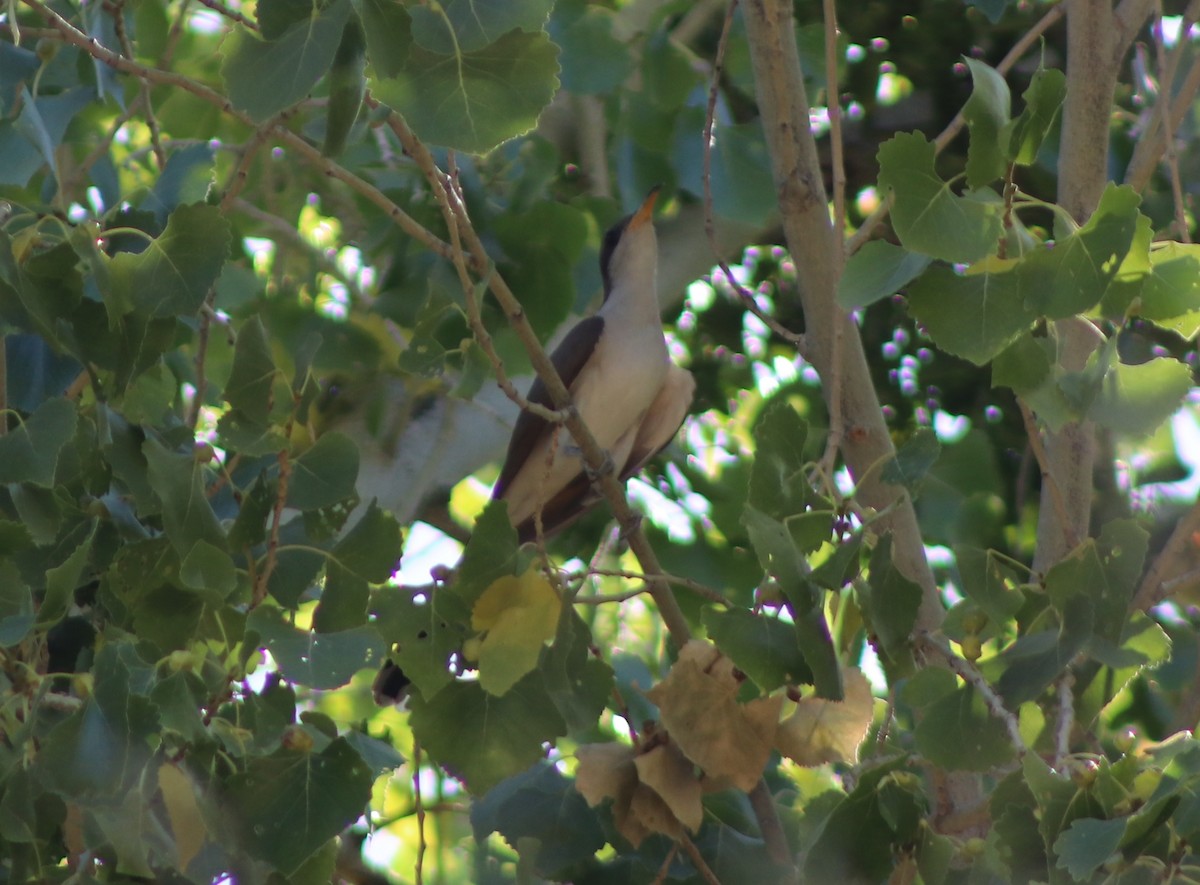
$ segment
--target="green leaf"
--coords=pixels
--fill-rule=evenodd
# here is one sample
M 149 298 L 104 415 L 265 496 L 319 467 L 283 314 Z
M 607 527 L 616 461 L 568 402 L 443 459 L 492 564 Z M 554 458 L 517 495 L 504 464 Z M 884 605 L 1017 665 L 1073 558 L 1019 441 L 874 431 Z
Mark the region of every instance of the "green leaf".
M 804 512 L 808 493 L 804 451 L 808 430 L 807 424 L 786 400 L 781 399 L 772 403 L 763 411 L 754 427 L 755 455 L 751 468 L 747 505 L 774 519 L 780 520 Z
M 465 603 L 471 606 L 498 577 L 515 574 L 518 544 L 516 531 L 507 517 L 507 505 L 504 501 L 494 501 L 489 502 L 478 519 L 464 552 L 452 590 Z
M 1149 253 L 1149 272 L 1142 278 L 1135 309 L 1137 314 L 1162 326 L 1173 329 L 1185 338 L 1194 338 L 1200 329 L 1200 245 L 1167 242 L 1159 244 Z M 1119 304 L 1121 314 L 1126 310 L 1126 304 Z M 1106 315 L 1112 316 L 1113 310 L 1106 309 Z
M 541 675 L 535 672 L 527 676 L 500 698 L 487 693 L 477 682 L 452 682 L 430 699 L 417 695 L 410 699 L 410 720 L 414 735 L 424 749 L 453 775 L 464 782 L 473 795 L 481 795 L 506 778 L 524 770 L 543 756 L 542 744 L 566 733 L 565 724 L 542 685 Z
M 865 616 L 884 653 L 894 660 L 904 660 L 922 598 L 922 587 L 906 577 L 896 568 L 892 558 L 891 535 L 880 538 L 871 556 L 868 581 L 855 584 L 856 596 Z
M 458 52 L 472 52 L 495 42 L 514 29 L 529 32 L 538 32 L 546 24 L 554 0 L 510 0 L 504 3 L 482 3 L 477 0 L 442 0 L 436 5 L 419 5 L 411 7 L 413 39 L 424 49 L 443 55 L 452 55 Z
M 313 615 L 313 628 L 320 633 L 333 633 L 358 627 L 366 623 L 370 589 L 367 581 L 340 564 L 334 558 L 327 561 L 325 577 L 320 601 Z
M 362 814 L 370 797 L 372 773 L 362 757 L 340 736 L 319 753 L 302 752 L 282 747 L 269 756 L 247 760 L 245 771 L 232 777 L 226 788 L 227 806 L 238 822 L 238 834 L 251 853 L 269 863 L 286 875 L 298 869 L 308 858 Z
M 398 366 L 402 372 L 428 378 L 436 377 L 443 372 L 447 350 L 437 338 L 439 328 L 447 317 L 455 314 L 453 303 L 441 289 L 431 286 L 419 312 L 408 343 L 399 355 Z
M 582 732 L 594 728 L 612 695 L 614 684 L 613 669 L 604 661 L 594 656 L 591 651 L 592 635 L 587 626 L 573 609 L 564 606 L 554 643 L 544 654 L 538 669 L 543 675 L 545 687 L 566 725 L 569 733 Z
M 1024 596 L 1017 588 L 1016 573 L 1000 559 L 994 551 L 987 551 L 966 546 L 955 546 L 954 553 L 959 572 L 963 594 L 982 609 L 994 622 L 1001 624 L 1017 614 L 1024 603 Z
M 1026 306 L 1021 274 L 1015 272 L 1018 262 L 1008 260 L 990 259 L 962 274 L 943 266 L 933 266 L 910 285 L 908 295 L 909 307 L 914 317 L 922 323 L 939 348 L 978 365 L 985 365 L 1021 335 L 1037 318 L 1037 313 Z
M 276 369 L 270 350 L 270 341 L 258 315 L 250 317 L 240 328 L 234 348 L 232 368 L 222 396 L 233 408 L 241 413 L 242 419 L 254 425 L 264 427 L 268 424 Z
M 373 499 L 367 509 L 337 543 L 331 553 L 331 558 L 342 566 L 372 583 L 378 584 L 389 580 L 399 567 L 403 546 L 403 537 L 401 525 L 392 514 L 381 509 Z
M 477 50 L 456 55 L 435 54 L 414 45 L 405 72 L 394 79 L 372 78 L 372 94 L 401 113 L 419 137 L 430 143 L 470 153 L 484 154 L 503 142 L 532 129 L 540 113 L 558 89 L 557 49 L 544 32 L 530 33 L 512 31 L 490 44 Z
M 759 687 L 761 694 L 765 695 L 782 686 L 808 684 L 814 677 L 799 648 L 795 628 L 779 619 L 742 609 L 724 610 L 709 606 L 702 611 L 702 620 L 711 640 Z
M 760 122 L 754 123 L 719 125 L 714 129 L 709 169 L 713 210 L 720 216 L 749 225 L 764 226 L 777 214 L 777 205 L 769 155 Z M 671 141 L 671 155 L 680 187 L 702 199 L 704 194 L 704 143 L 695 136 L 704 129 L 704 110 L 699 107 L 685 107 L 675 118 Z M 650 112 L 661 118 L 662 110 L 653 107 Z
M 537 876 L 558 880 L 570 879 L 569 870 L 589 860 L 607 841 L 598 819 L 573 784 L 548 763 L 540 762 L 529 769 L 503 781 L 471 805 L 470 820 L 476 840 L 481 844 L 492 832 L 499 832 L 515 850 L 523 839 L 536 840 L 537 846 L 532 864 Z
M 893 832 L 883 816 L 878 802 L 877 791 L 882 780 L 893 771 L 900 769 L 904 760 L 895 759 L 865 772 L 850 793 L 830 811 L 804 858 L 802 881 L 818 883 L 875 883 L 886 881 L 892 873 L 895 865 L 892 842 Z
M 1113 431 L 1136 437 L 1143 437 L 1150 434 L 1179 409 L 1192 386 L 1192 373 L 1187 365 L 1169 357 L 1159 357 L 1144 363 L 1133 365 L 1118 363 L 1110 367 L 1104 376 L 1098 392 L 1087 411 L 1088 418 Z
M 335 56 L 351 6 L 349 0 L 335 0 L 323 9 L 313 3 L 306 18 L 289 25 L 275 40 L 263 41 L 241 29 L 235 30 L 227 43 L 221 70 L 233 105 L 260 123 L 292 104 L 305 98 L 329 68 Z
M 633 68 L 633 62 L 628 45 L 615 36 L 614 29 L 617 19 L 612 10 L 594 5 L 571 4 L 560 2 L 555 5 L 550 25 L 551 36 L 561 48 L 562 84 L 565 90 L 578 94 L 606 94 L 614 91 L 623 83 Z
M 917 726 L 915 734 L 918 750 L 934 765 L 951 770 L 985 771 L 1008 762 L 1013 758 L 1014 750 L 1005 727 L 990 714 L 982 698 L 972 686 L 966 685 L 932 703 L 924 712 Z
M 225 551 L 204 540 L 198 540 L 184 556 L 180 564 L 180 579 L 185 586 L 205 596 L 214 603 L 218 603 L 234 591 L 237 586 L 237 570 L 229 554 Z
M 1046 337 L 1035 337 L 1029 333 L 1024 333 L 994 358 L 992 366 L 992 386 L 1005 386 L 1010 388 L 1018 395 L 1026 399 L 1042 387 L 1052 378 L 1054 365 L 1053 354 L 1053 340 Z
M 45 488 L 53 487 L 56 465 L 63 448 L 74 436 L 77 424 L 77 410 L 74 403 L 64 398 L 56 397 L 47 400 L 31 415 L 6 434 L 0 437 L 0 485 L 27 482 Z
M 180 315 L 191 316 L 198 313 L 209 291 L 218 277 L 230 249 L 231 226 L 217 206 L 198 204 L 178 207 L 170 216 L 162 235 L 153 239 L 141 253 L 120 252 L 112 258 L 107 268 L 109 281 L 106 303 L 111 323 L 132 309 L 154 318 L 166 318 Z
M 152 672 L 150 666 L 140 659 L 131 641 L 111 641 L 98 649 L 92 669 L 94 691 L 91 699 L 52 729 L 42 742 L 36 765 L 38 776 L 48 789 L 74 801 L 84 798 L 114 797 L 135 786 L 151 756 L 149 738 L 159 730 L 158 714 L 153 704 L 136 686 L 147 684 Z
M 1060 835 L 1052 847 L 1058 859 L 1056 866 L 1067 871 L 1074 880 L 1080 882 L 1089 880 L 1093 873 L 1116 852 L 1125 834 L 1128 823 L 1127 819 L 1100 820 L 1093 818 L 1078 818 Z
M 1008 154 L 1017 165 L 1029 166 L 1034 164 L 1045 138 L 1049 133 L 1058 115 L 1066 93 L 1066 74 L 1059 69 L 1039 67 L 1022 96 L 1025 106 L 1020 116 L 1013 121 L 1009 131 L 1011 135 Z
M 1130 186 L 1108 185 L 1094 213 L 1079 230 L 1049 246 L 1039 248 L 1023 258 L 1019 267 L 1027 309 L 1053 319 L 1061 318 L 1088 311 L 1100 302 L 1130 249 L 1138 223 L 1141 198 Z
M 589 222 L 587 216 L 576 208 L 555 202 L 540 201 L 526 211 L 508 214 L 498 218 L 494 230 L 507 259 L 503 265 L 504 277 L 520 295 L 522 306 L 538 335 L 550 335 L 566 318 L 576 302 L 575 274 L 588 236 Z
M 350 437 L 337 430 L 320 435 L 315 443 L 293 462 L 287 497 L 288 506 L 305 511 L 330 507 L 354 497 L 359 468 L 359 449 Z
M 881 470 L 881 477 L 884 482 L 905 487 L 913 496 L 938 458 L 942 450 L 936 434 L 928 428 L 920 428 L 901 444 L 893 457 L 886 462 Z
M 1 559 L 0 564 L 0 648 L 10 648 L 20 642 L 29 632 L 35 621 L 32 596 L 29 586 L 23 582 L 15 565 L 10 559 Z
M 372 625 L 337 632 L 320 633 L 298 629 L 284 621 L 281 610 L 266 606 L 258 606 L 247 619 L 247 629 L 256 631 L 261 635 L 284 677 L 295 683 L 317 689 L 332 689 L 345 685 L 360 670 L 378 666 L 383 657 L 384 645 L 378 632 Z
M 37 150 L 34 154 L 14 140 L 7 139 L 6 154 L 12 149 L 23 161 L 10 166 L 6 162 L 4 171 L 0 173 L 0 183 L 24 187 L 43 162 L 47 164 L 55 178 L 59 175 L 56 153 L 73 118 L 92 102 L 94 94 L 90 88 L 76 87 L 57 95 L 33 97 L 23 83 L 21 89 L 22 109 L 13 126 L 14 135 L 18 133 L 26 143 Z
M 867 243 L 849 258 L 839 282 L 837 297 L 839 305 L 846 310 L 860 309 L 895 294 L 927 269 L 932 260 L 929 256 L 912 252 L 883 240 L 876 240 Z
M 358 116 L 363 102 L 366 82 L 365 78 L 366 44 L 364 31 L 357 13 L 352 13 L 346 23 L 339 46 L 329 71 L 328 84 L 329 92 L 325 133 L 321 151 L 323 156 L 338 157 L 344 151 L 347 138 Z
M 880 186 L 894 193 L 892 221 L 903 246 L 909 250 L 952 262 L 975 262 L 994 251 L 1002 235 L 1001 206 L 957 196 L 937 173 L 935 167 L 935 148 L 922 134 L 901 132 L 879 148 Z
M 1057 630 L 1044 630 L 1023 636 L 1003 651 L 995 663 L 1004 668 L 997 686 L 1007 705 L 1014 709 L 1024 702 L 1035 700 L 1070 664 L 1092 638 L 1094 613 L 1091 601 L 1083 593 L 1069 597 L 1062 605 L 1061 623 Z
M 79 543 L 66 559 L 59 565 L 46 571 L 46 584 L 45 595 L 39 608 L 37 622 L 41 626 L 57 623 L 66 613 L 73 600 L 75 591 L 83 582 L 84 571 L 91 559 L 92 547 L 98 524 L 98 520 L 92 519 L 87 525 L 86 533 Z
M 394 77 L 403 70 L 407 62 L 412 42 L 412 20 L 404 5 L 386 0 L 360 0 L 358 8 L 363 21 L 369 59 L 376 75 L 380 77 Z
M 0 231 L 0 304 L 3 308 L 6 320 L 36 333 L 57 349 L 62 350 L 76 343 L 71 341 L 71 330 L 65 327 L 77 316 L 83 300 L 83 283 L 77 254 L 68 241 L 28 256 L 19 267 L 16 263 L 16 242 Z M 80 348 L 71 347 L 73 354 Z
M 421 599 L 416 599 L 410 587 L 385 587 L 376 591 L 371 602 L 371 613 L 374 624 L 388 646 L 386 654 L 427 699 L 432 698 L 454 679 L 448 668 L 450 656 L 461 651 L 463 642 L 469 634 L 470 609 L 456 594 L 441 587 L 423 588 Z
M 968 186 L 973 189 L 980 188 L 1005 175 L 1010 159 L 1005 152 L 1006 144 L 999 136 L 1008 124 L 1011 105 L 1011 94 L 1003 76 L 993 68 L 975 58 L 965 58 L 973 80 L 973 91 L 962 111 L 970 132 L 970 137 L 966 170 Z
M 147 438 L 142 447 L 150 483 L 161 504 L 164 527 L 171 542 L 181 558 L 186 558 L 195 544 L 202 541 L 220 550 L 228 549 L 224 532 L 212 508 L 206 493 L 203 469 L 192 455 L 170 452 L 155 438 Z
M 314 14 L 316 4 L 309 0 L 261 0 L 256 4 L 255 12 L 263 38 L 267 41 L 276 41 L 286 33 L 292 26 L 302 23 L 307 23 Z

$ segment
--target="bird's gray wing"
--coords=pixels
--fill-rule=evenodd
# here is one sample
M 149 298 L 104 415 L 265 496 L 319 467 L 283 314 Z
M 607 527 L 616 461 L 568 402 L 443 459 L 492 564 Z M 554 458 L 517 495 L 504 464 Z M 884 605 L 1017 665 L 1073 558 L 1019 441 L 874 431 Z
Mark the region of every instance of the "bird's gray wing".
M 605 321 L 603 317 L 593 316 L 578 322 L 551 354 L 551 360 L 565 386 L 570 389 L 583 367 L 591 357 L 604 329 Z M 533 449 L 550 425 L 545 419 L 523 409 L 517 418 L 500 475 L 493 489 L 492 497 L 498 500 L 502 497 Z M 530 402 L 553 408 L 548 391 L 541 378 L 535 378 L 526 397 Z

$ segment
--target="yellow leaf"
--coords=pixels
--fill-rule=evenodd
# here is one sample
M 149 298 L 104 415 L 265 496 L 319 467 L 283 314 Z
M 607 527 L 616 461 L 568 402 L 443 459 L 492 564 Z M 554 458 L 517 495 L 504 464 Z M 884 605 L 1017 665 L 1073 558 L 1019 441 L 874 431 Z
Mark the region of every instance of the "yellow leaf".
M 618 832 L 636 848 L 652 833 L 662 833 L 676 840 L 684 834 L 676 808 L 681 810 L 697 828 L 702 818 L 698 783 L 695 787 L 694 802 L 688 795 L 689 789 L 684 783 L 683 768 L 691 775 L 691 767 L 678 751 L 660 744 L 642 755 L 634 748 L 618 743 L 583 745 L 578 748 L 575 787 L 593 808 L 607 798 L 612 799 L 613 820 Z M 640 782 L 639 777 L 644 768 L 654 785 Z
M 757 784 L 771 751 L 783 697 L 760 698 L 748 704 L 740 704 L 735 700 L 739 685 L 731 663 L 708 643 L 695 640 L 687 644 L 665 679 L 645 693 L 659 708 L 663 725 L 685 755 L 703 771 L 707 778 L 728 782 L 748 792 Z
M 561 609 L 561 601 L 555 589 L 543 575 L 533 567 L 519 577 L 505 576 L 494 581 L 475 602 L 472 613 L 472 625 L 475 630 L 484 632 L 478 655 L 480 686 L 489 693 L 498 696 L 505 694 L 516 682 L 535 668 L 543 645 L 555 635 Z
M 839 702 L 813 697 L 800 699 L 794 713 L 779 725 L 774 744 L 781 753 L 802 765 L 812 766 L 830 762 L 856 762 L 858 749 L 873 719 L 874 701 L 869 683 L 856 667 L 843 670 L 844 700 Z
M 164 763 L 158 769 L 158 784 L 161 791 L 175 840 L 178 859 L 178 869 L 185 870 L 203 846 L 207 832 L 195 795 L 192 784 L 187 775 L 176 766 Z

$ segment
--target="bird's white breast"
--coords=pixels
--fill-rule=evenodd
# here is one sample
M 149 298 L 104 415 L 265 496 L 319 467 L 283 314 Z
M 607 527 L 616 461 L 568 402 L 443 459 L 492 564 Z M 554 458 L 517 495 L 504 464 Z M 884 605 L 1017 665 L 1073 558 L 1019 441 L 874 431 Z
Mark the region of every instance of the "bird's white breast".
M 661 327 L 656 324 L 642 324 L 628 329 L 609 320 L 588 367 L 573 386 L 572 394 L 583 419 L 600 445 L 609 450 L 630 431 L 634 432 L 665 381 L 669 365 L 669 356 Z M 617 469 L 621 467 L 621 461 L 614 452 Z

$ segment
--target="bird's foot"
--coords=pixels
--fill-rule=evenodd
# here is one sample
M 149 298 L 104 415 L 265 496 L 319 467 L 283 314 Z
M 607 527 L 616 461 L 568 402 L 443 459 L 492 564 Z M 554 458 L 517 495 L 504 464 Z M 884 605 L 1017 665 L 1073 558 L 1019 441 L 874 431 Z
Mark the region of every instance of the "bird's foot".
M 634 512 L 632 519 L 627 527 L 622 525 L 618 540 L 623 544 L 627 544 L 630 537 L 638 532 L 642 525 L 643 521 L 643 517 L 641 513 Z
M 584 463 L 584 471 L 590 483 L 597 484 L 604 476 L 615 472 L 615 464 L 610 453 L 606 451 L 603 461 L 596 469 L 592 469 L 590 465 Z

